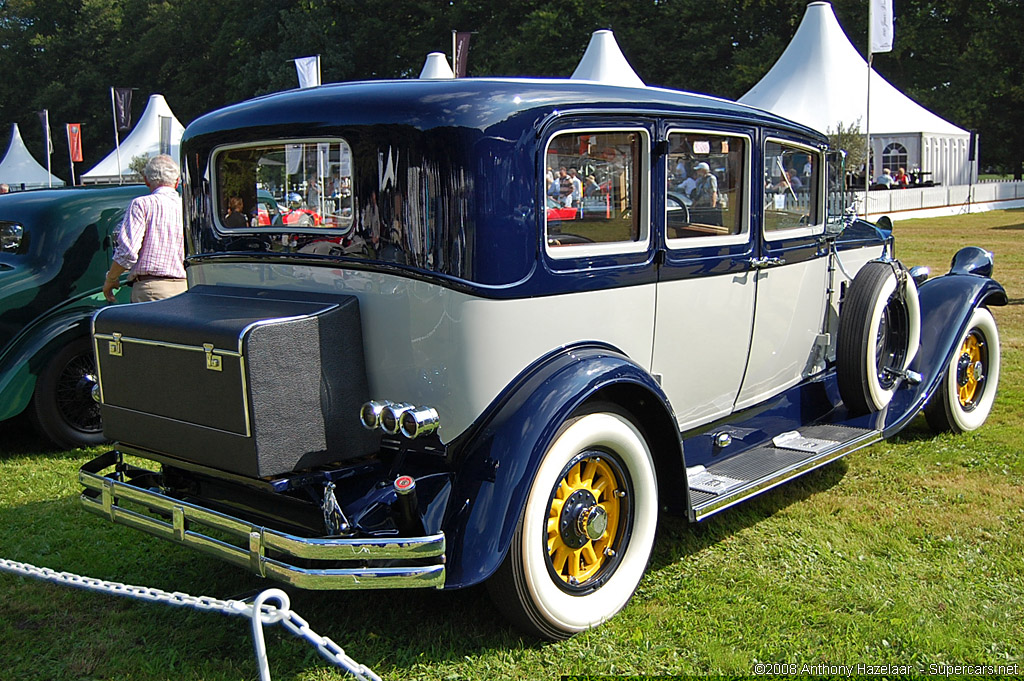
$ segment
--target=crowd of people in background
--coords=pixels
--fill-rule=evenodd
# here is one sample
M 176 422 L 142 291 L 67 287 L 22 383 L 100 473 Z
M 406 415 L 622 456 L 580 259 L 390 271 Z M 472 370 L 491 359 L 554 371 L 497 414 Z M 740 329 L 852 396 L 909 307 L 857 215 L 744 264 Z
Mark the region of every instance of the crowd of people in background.
M 581 208 L 583 199 L 597 196 L 603 192 L 594 175 L 581 176 L 577 168 L 561 166 L 556 172 L 549 167 L 546 174 L 547 195 L 558 201 L 559 205 L 566 208 Z

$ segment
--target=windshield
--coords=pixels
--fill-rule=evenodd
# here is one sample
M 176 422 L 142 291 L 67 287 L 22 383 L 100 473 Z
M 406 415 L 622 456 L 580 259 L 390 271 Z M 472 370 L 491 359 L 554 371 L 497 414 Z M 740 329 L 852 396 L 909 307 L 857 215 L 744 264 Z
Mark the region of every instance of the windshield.
M 297 227 L 331 231 L 348 231 L 353 223 L 352 170 L 352 149 L 344 139 L 294 142 L 280 142 L 222 149 L 216 153 L 214 183 L 216 212 L 219 226 L 224 230 L 265 231 L 293 230 Z

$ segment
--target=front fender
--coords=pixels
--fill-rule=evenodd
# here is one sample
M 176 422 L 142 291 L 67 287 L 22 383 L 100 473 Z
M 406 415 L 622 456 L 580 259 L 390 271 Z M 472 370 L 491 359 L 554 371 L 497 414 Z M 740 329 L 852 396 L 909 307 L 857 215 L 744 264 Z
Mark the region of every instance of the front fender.
M 945 371 L 958 347 L 959 340 L 966 331 L 975 307 L 983 306 L 999 306 L 1007 304 L 1005 289 L 990 277 L 964 273 L 953 270 L 949 274 L 925 281 L 918 287 L 921 310 L 921 343 L 918 355 L 908 368 L 922 375 L 922 381 L 911 389 L 896 392 L 901 397 L 890 405 L 884 431 L 886 438 L 901 430 L 916 416 L 939 387 Z
M 12 417 L 24 411 L 32 397 L 37 378 L 54 352 L 72 339 L 91 334 L 90 321 L 96 310 L 107 304 L 101 293 L 76 299 L 50 311 L 44 316 L 36 320 L 15 337 L 0 357 L 0 421 Z
M 675 421 L 666 396 L 650 374 L 613 347 L 594 343 L 566 347 L 540 360 L 521 374 L 451 449 L 456 471 L 454 488 L 444 526 L 448 547 L 446 589 L 467 586 L 486 580 L 500 565 L 509 547 L 536 470 L 561 425 L 589 399 L 621 390 L 641 399 L 649 416 L 654 413 L 662 436 L 672 426 L 676 451 L 661 443 L 659 455 L 675 456 L 681 467 L 682 453 Z

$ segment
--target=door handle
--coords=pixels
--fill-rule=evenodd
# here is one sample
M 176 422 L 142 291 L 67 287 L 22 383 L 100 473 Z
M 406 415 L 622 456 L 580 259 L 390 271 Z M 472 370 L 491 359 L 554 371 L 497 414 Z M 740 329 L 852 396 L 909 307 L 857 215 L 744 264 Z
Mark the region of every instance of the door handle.
M 759 270 L 784 265 L 786 261 L 784 258 L 776 257 L 764 257 L 760 258 L 753 258 L 748 260 L 747 263 L 752 269 Z

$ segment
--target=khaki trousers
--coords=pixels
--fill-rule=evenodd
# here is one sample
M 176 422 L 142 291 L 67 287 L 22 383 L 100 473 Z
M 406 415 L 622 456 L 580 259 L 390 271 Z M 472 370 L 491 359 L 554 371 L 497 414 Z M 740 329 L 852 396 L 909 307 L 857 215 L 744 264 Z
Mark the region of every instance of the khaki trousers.
M 144 302 L 158 300 L 174 296 L 187 291 L 187 281 L 183 279 L 152 279 L 141 282 L 136 281 L 132 287 L 131 302 Z

